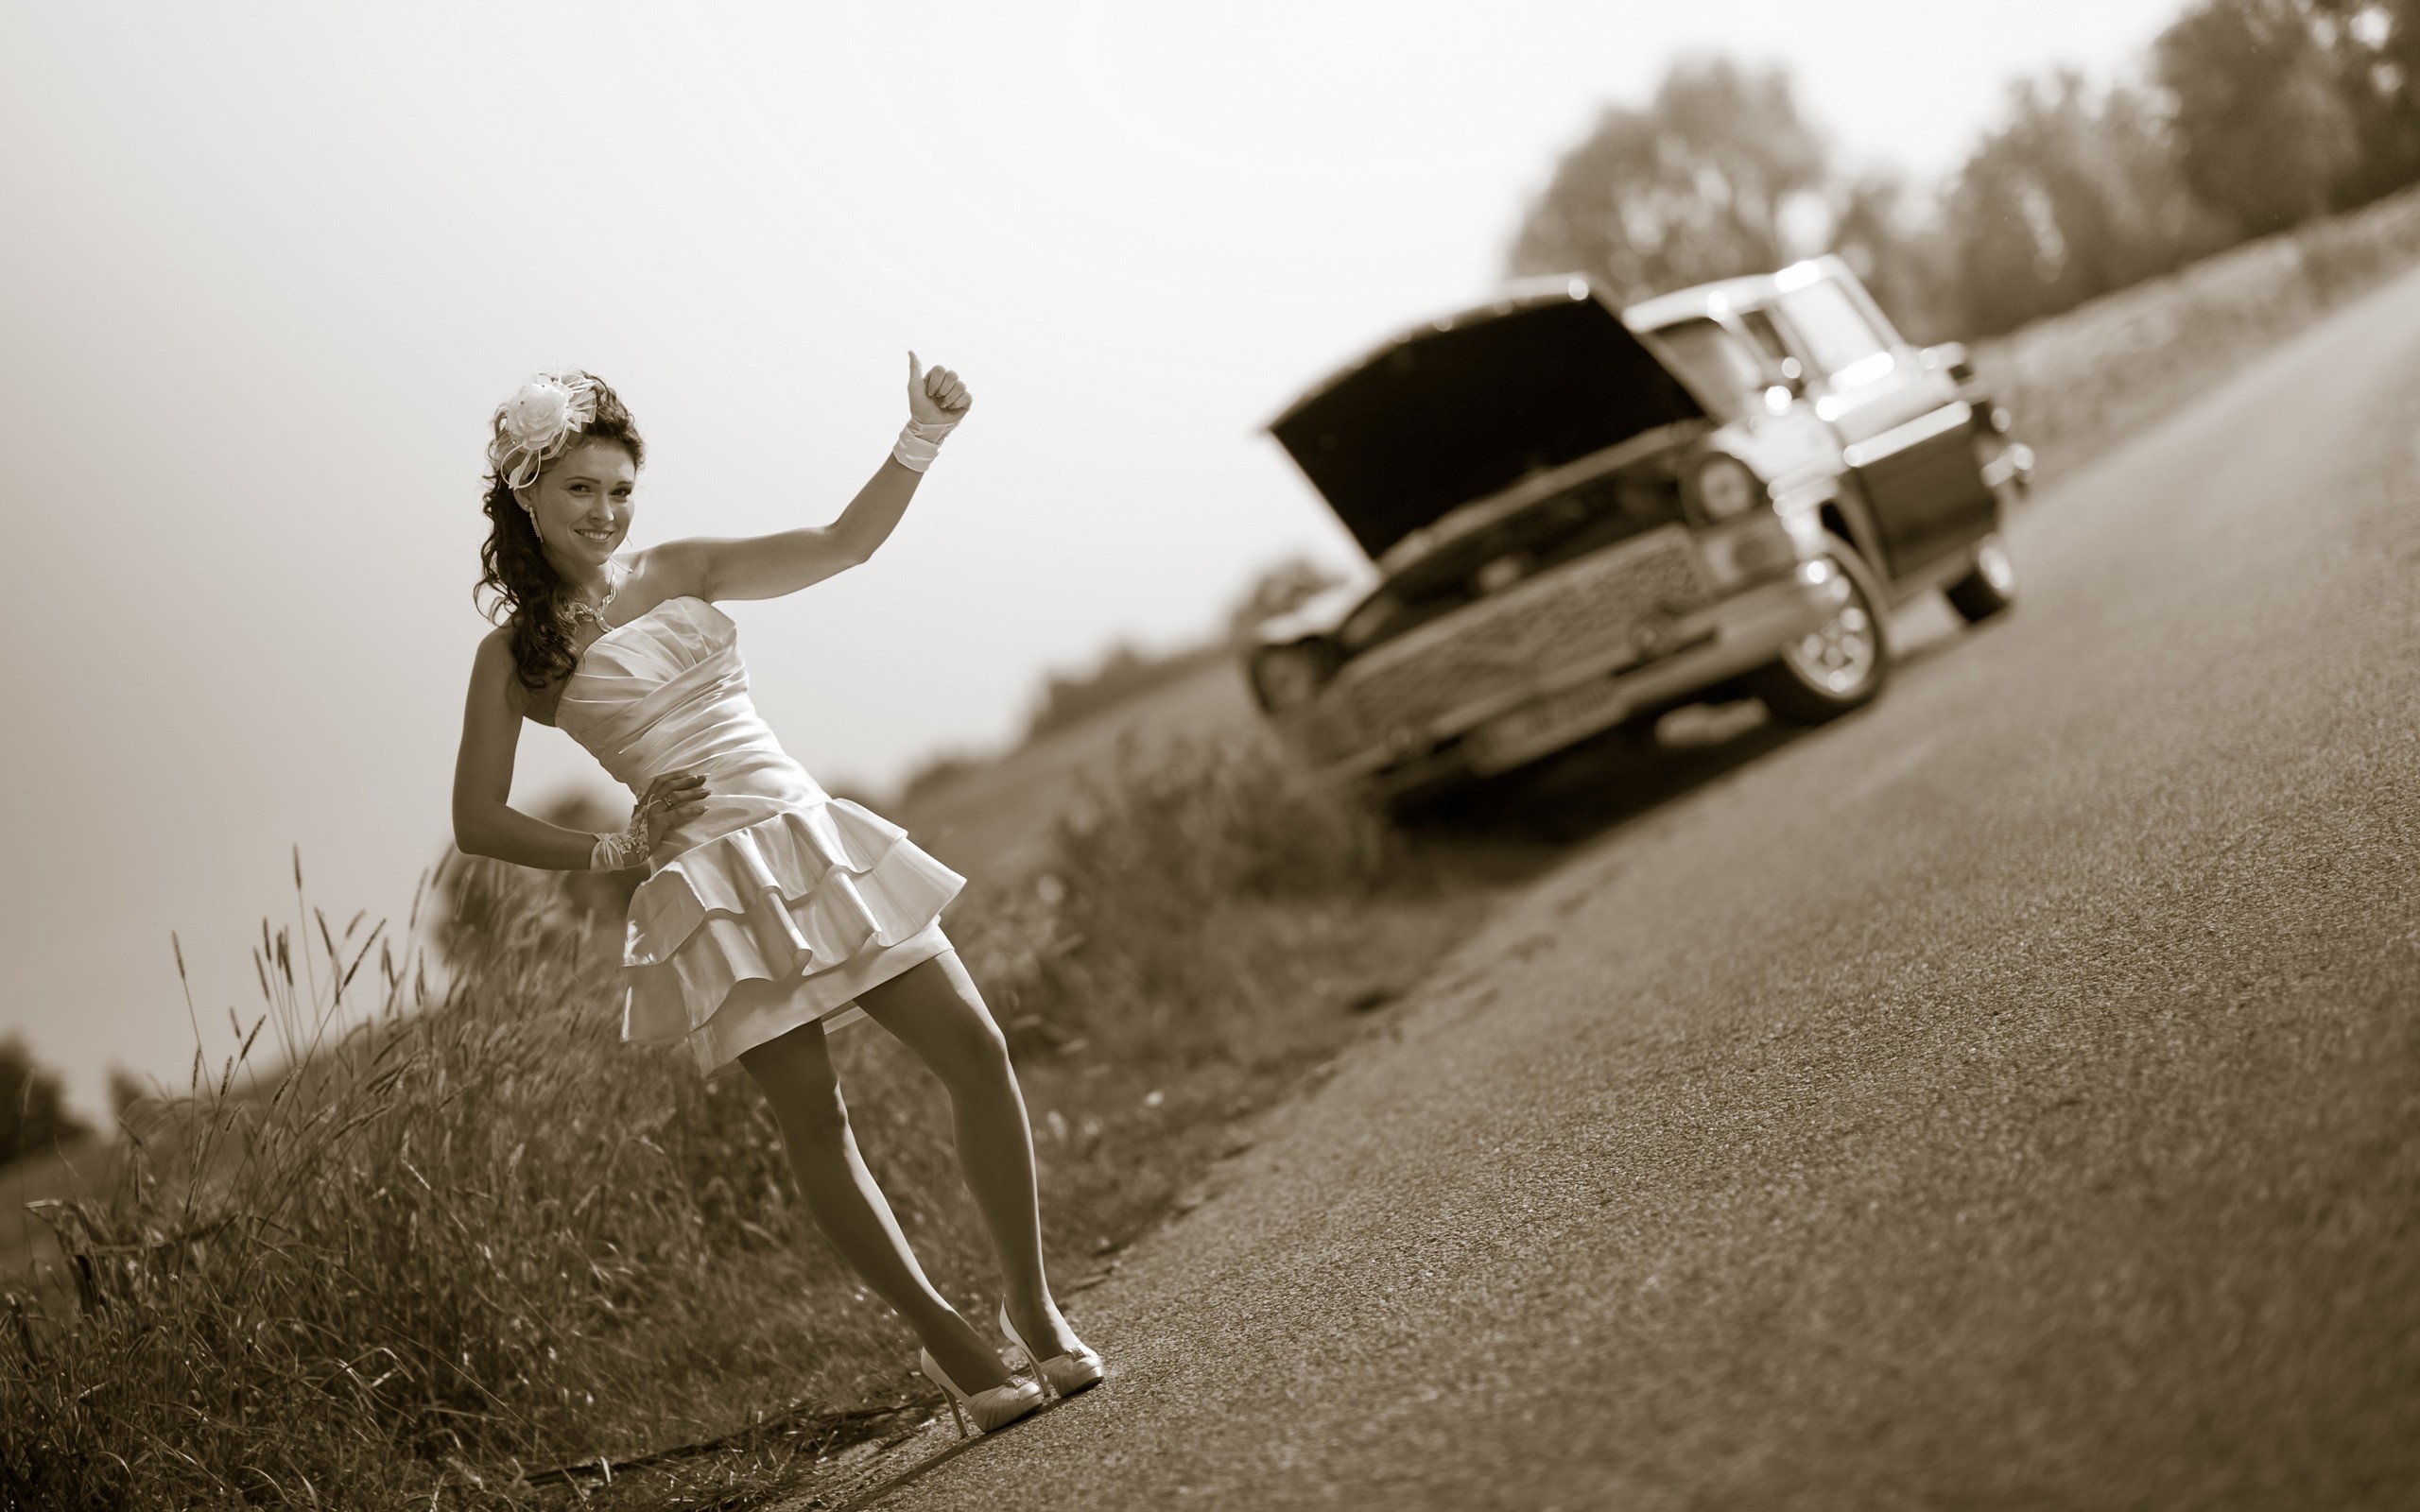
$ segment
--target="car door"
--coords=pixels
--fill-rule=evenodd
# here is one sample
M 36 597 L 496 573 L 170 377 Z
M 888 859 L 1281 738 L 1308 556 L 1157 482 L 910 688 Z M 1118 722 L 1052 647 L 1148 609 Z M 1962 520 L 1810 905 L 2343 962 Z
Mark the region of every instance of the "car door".
M 1773 311 L 1811 370 L 1818 415 L 1832 425 L 1871 507 L 1888 560 L 1877 565 L 1893 578 L 1903 577 L 1963 547 L 1993 527 L 1995 498 L 1983 481 L 1973 443 L 1973 414 L 1945 374 L 1922 366 L 1862 296 L 1821 265 L 1801 265 L 1779 275 Z

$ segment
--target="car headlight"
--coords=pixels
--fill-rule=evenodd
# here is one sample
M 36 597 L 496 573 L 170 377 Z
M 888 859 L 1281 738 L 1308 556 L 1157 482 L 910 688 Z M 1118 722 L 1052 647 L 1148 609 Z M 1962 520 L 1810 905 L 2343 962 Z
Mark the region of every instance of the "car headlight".
M 1765 489 L 1745 464 L 1733 457 L 1718 455 L 1705 460 L 1694 476 L 1694 490 L 1700 507 L 1710 520 L 1720 521 L 1737 518 L 1765 499 Z
M 1288 710 L 1312 701 L 1334 671 L 1334 655 L 1322 641 L 1307 641 L 1262 649 L 1252 664 L 1253 682 L 1264 707 L 1272 713 Z

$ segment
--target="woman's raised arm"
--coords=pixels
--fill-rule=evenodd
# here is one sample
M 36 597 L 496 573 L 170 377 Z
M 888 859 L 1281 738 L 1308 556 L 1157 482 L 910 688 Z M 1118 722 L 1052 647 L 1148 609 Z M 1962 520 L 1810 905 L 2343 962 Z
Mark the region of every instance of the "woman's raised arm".
M 646 551 L 639 571 L 644 597 L 652 600 L 687 595 L 709 599 L 761 599 L 789 594 L 868 559 L 893 531 L 913 496 L 939 442 L 966 414 L 972 401 L 957 374 L 943 367 L 924 370 L 911 352 L 908 388 L 910 421 L 896 449 L 831 524 L 752 538 L 680 540 Z

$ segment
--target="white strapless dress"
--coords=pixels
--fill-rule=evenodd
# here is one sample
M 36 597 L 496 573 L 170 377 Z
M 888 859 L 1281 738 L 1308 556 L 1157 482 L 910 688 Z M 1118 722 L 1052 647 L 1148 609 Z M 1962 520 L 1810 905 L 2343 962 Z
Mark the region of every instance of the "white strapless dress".
M 626 922 L 623 1040 L 647 1043 L 686 1040 L 705 1073 L 728 1071 L 741 1053 L 813 1020 L 834 1027 L 863 1016 L 854 1000 L 862 991 L 951 948 L 938 917 L 965 881 L 908 840 L 906 832 L 855 802 L 831 798 L 780 746 L 751 702 L 733 621 L 703 599 L 677 596 L 607 631 L 587 647 L 561 693 L 556 722 L 636 795 L 667 771 L 702 775 L 707 792 L 703 810 L 661 837 Z

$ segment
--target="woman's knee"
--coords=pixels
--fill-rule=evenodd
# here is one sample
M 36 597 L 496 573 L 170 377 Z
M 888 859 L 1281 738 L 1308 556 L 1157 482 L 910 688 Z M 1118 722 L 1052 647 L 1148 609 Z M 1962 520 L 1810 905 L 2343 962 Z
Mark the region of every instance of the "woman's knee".
M 740 1062 L 766 1098 L 786 1138 L 821 1143 L 839 1140 L 850 1129 L 847 1109 L 820 1023 L 808 1023 L 741 1054 Z
M 989 1090 L 1015 1078 L 1006 1037 L 978 1002 L 928 1026 L 926 1037 L 917 1048 L 925 1063 L 952 1091 Z
M 959 1050 L 970 1072 L 978 1076 L 994 1080 L 1013 1078 L 1013 1065 L 1006 1037 L 992 1016 L 978 1005 L 971 1019 L 963 1027 L 963 1039 Z
M 992 1076 L 1014 1074 L 1007 1038 L 954 952 L 938 959 L 954 1006 L 942 1016 L 943 1031 L 953 1057 L 977 1074 Z
M 787 1139 L 807 1141 L 820 1146 L 843 1143 L 851 1137 L 850 1119 L 842 1092 L 837 1083 L 819 1088 L 795 1089 L 773 1108 Z
M 862 999 L 870 1013 L 905 1042 L 942 1079 L 954 1087 L 973 1082 L 994 1082 L 1014 1076 L 1007 1040 L 954 952 L 917 966 Z

